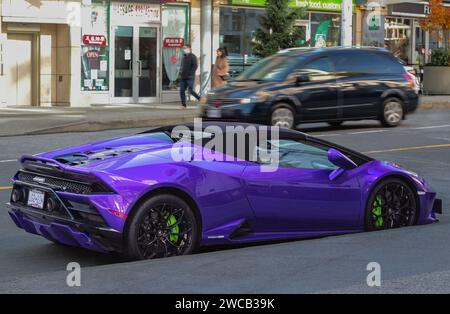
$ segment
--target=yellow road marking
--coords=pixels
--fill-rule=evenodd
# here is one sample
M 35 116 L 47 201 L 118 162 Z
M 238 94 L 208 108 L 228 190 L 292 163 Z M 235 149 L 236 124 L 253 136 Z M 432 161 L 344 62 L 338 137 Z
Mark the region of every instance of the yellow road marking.
M 12 189 L 12 186 L 0 186 L 0 190 L 8 190 Z
M 420 146 L 415 146 L 405 147 L 395 148 L 383 150 L 375 150 L 364 152 L 364 154 L 372 154 L 390 152 L 404 151 L 413 150 L 427 149 L 434 148 L 441 148 L 450 147 L 450 143 L 446 143 L 448 144 L 439 144 Z

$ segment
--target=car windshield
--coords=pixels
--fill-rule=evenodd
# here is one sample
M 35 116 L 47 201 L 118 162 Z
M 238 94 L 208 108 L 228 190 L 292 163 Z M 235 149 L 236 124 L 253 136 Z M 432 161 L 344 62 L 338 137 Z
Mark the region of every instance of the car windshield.
M 287 76 L 298 64 L 299 58 L 295 58 L 284 55 L 275 55 L 264 59 L 258 62 L 246 70 L 240 75 L 236 79 L 236 81 L 281 81 L 285 80 Z

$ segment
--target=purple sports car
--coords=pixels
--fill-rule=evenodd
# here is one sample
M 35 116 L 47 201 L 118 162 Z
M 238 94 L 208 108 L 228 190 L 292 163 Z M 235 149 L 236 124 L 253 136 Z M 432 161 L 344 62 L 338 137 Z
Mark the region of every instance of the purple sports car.
M 210 122 L 197 129 L 192 125 L 163 127 L 135 135 L 78 146 L 21 158 L 22 167 L 13 178 L 14 184 L 9 204 L 9 214 L 18 227 L 57 243 L 104 252 L 120 252 L 131 259 L 144 259 L 189 254 L 200 246 L 310 237 L 316 237 L 431 223 L 437 221 L 436 214 L 442 212 L 442 204 L 427 182 L 421 177 L 390 162 L 375 160 L 362 154 L 296 131 L 256 125 Z M 252 142 L 249 128 L 256 128 L 257 140 Z M 265 167 L 275 159 L 275 167 Z M 271 134 L 260 132 L 263 127 Z

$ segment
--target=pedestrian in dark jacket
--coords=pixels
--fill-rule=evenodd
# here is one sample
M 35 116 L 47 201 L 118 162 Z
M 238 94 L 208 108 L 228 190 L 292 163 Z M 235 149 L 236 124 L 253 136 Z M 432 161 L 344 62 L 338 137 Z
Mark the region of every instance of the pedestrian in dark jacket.
M 186 94 L 185 96 L 186 89 L 189 89 L 189 93 L 193 96 L 198 100 L 200 100 L 200 96 L 194 91 L 195 73 L 198 67 L 197 57 L 193 54 L 189 45 L 186 45 L 184 49 L 184 56 L 182 62 L 181 68 L 180 87 L 180 94 L 182 109 L 186 108 Z

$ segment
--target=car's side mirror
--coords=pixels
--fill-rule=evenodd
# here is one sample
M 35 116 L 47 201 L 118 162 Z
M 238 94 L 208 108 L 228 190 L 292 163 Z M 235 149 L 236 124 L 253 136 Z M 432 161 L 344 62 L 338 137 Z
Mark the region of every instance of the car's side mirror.
M 330 173 L 329 177 L 330 181 L 335 179 L 339 176 L 346 170 L 350 170 L 358 167 L 357 166 L 350 158 L 349 158 L 339 151 L 335 149 L 331 148 L 332 149 L 329 149 L 327 154 L 328 158 L 329 161 L 333 164 L 338 167 L 337 169 Z
M 296 76 L 296 84 L 298 85 L 303 83 L 310 82 L 311 79 L 309 74 L 303 73 L 302 73 Z

